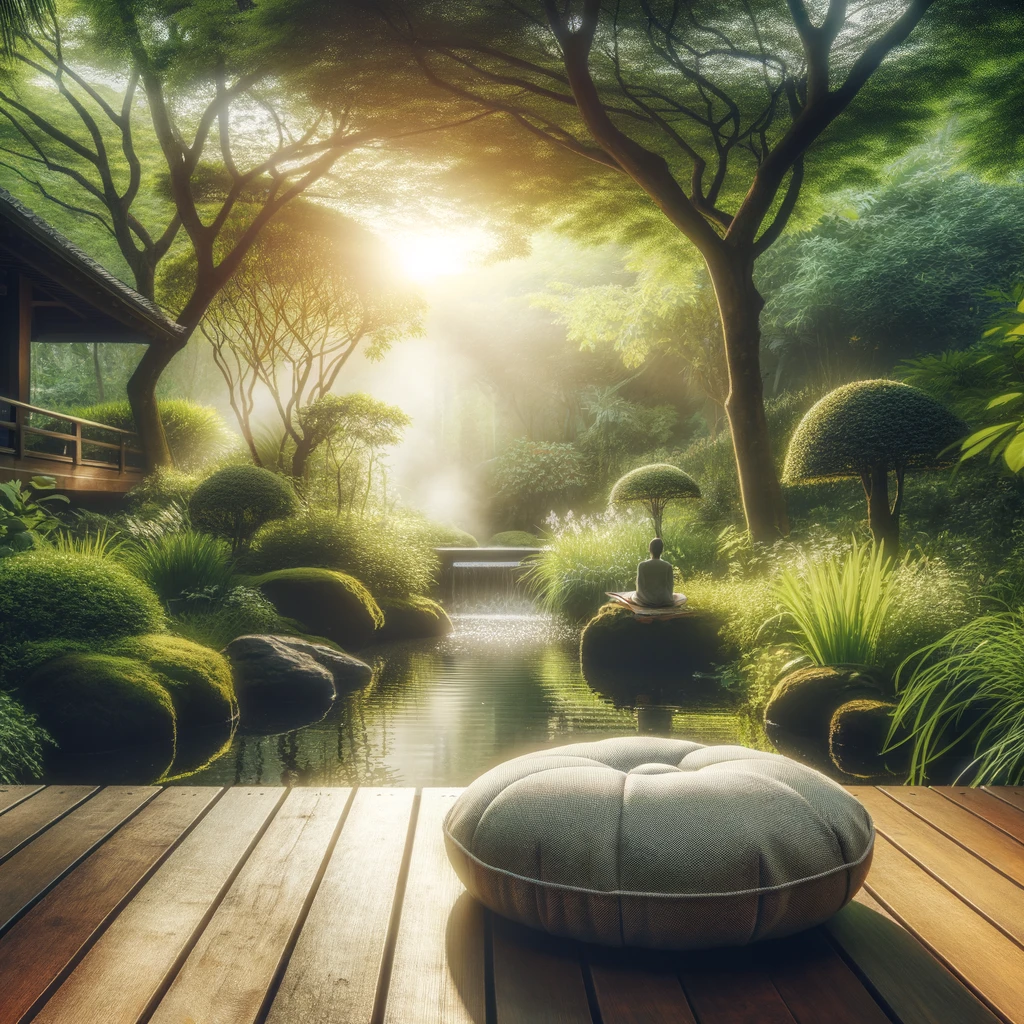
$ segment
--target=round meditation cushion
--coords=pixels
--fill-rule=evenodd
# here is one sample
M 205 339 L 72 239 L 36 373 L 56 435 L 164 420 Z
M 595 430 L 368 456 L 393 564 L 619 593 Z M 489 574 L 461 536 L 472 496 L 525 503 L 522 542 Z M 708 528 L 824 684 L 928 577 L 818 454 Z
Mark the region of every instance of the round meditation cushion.
M 824 775 L 782 756 L 736 746 L 708 746 L 680 740 L 634 736 L 564 746 L 518 757 L 487 772 L 465 790 L 445 817 L 444 832 L 448 857 L 469 892 L 496 913 L 553 934 L 595 943 L 681 950 L 743 944 L 796 932 L 827 920 L 852 898 L 868 873 L 875 832 L 864 806 Z

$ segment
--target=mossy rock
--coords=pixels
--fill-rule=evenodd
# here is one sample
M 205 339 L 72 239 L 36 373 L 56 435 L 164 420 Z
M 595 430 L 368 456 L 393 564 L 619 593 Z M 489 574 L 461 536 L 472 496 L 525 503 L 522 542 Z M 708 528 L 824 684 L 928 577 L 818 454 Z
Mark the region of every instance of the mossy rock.
M 788 673 L 776 686 L 765 708 L 765 730 L 769 739 L 779 752 L 817 767 L 830 767 L 829 739 L 832 716 L 841 705 L 853 700 L 883 700 L 890 694 L 890 685 L 883 675 L 868 668 L 852 667 L 813 666 Z
M 414 596 L 404 599 L 382 599 L 379 604 L 384 614 L 384 626 L 374 634 L 374 642 L 400 641 L 441 637 L 452 633 L 453 626 L 446 612 L 438 602 L 424 596 Z
M 370 643 L 384 623 L 384 613 L 366 587 L 353 577 L 337 571 L 318 568 L 292 568 L 277 570 L 254 578 L 248 581 L 269 599 L 280 615 L 296 621 L 305 633 L 324 637 L 347 649 L 357 649 Z
M 182 638 L 165 634 L 151 634 L 122 641 L 112 653 L 141 661 L 151 670 L 170 695 L 175 709 L 179 735 L 196 730 L 214 730 L 229 733 L 238 714 L 230 664 L 222 654 Z
M 670 619 L 638 619 L 632 612 L 618 604 L 610 603 L 603 606 L 584 628 L 580 643 L 580 659 L 584 678 L 598 690 L 617 690 L 621 685 L 632 686 L 638 679 L 648 686 L 692 683 L 695 674 L 704 673 L 729 660 L 729 653 L 720 636 L 723 620 L 710 612 L 694 610 Z
M 830 756 L 833 764 L 846 775 L 864 779 L 870 779 L 906 775 L 909 769 L 910 751 L 909 744 L 902 744 L 883 754 L 896 705 L 886 701 L 871 699 L 857 699 L 842 704 L 834 713 L 831 719 L 829 734 Z
M 77 653 L 54 659 L 39 667 L 19 688 L 19 697 L 57 743 L 63 753 L 74 754 L 143 746 L 156 751 L 169 768 L 174 759 L 176 743 L 176 718 L 172 698 L 155 671 L 135 659 L 111 654 Z

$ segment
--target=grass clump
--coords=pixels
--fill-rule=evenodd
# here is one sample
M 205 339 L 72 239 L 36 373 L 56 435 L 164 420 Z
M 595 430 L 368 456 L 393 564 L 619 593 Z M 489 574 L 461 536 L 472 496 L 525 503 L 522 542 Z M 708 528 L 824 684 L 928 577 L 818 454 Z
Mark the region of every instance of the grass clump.
M 153 589 L 160 599 L 165 602 L 192 595 L 221 595 L 229 588 L 234 570 L 230 549 L 226 542 L 210 535 L 187 529 L 182 531 L 159 534 L 136 542 L 123 554 L 122 559 L 127 568 Z
M 294 633 L 301 628 L 279 614 L 272 603 L 257 590 L 247 586 L 235 586 L 222 599 L 207 609 L 188 608 L 170 621 L 169 628 L 173 634 L 208 648 L 220 651 L 238 637 L 244 635 Z
M 971 785 L 1022 785 L 1024 776 L 1024 610 L 982 615 L 916 652 L 902 664 L 897 677 L 898 699 L 889 742 L 901 727 L 910 729 L 911 763 L 908 782 L 921 785 L 928 779 L 929 767 L 968 741 L 974 757 L 966 770 Z
M 44 743 L 51 742 L 47 733 L 36 724 L 36 719 L 9 693 L 0 690 L 0 784 L 9 785 L 40 777 L 42 773 L 42 760 Z

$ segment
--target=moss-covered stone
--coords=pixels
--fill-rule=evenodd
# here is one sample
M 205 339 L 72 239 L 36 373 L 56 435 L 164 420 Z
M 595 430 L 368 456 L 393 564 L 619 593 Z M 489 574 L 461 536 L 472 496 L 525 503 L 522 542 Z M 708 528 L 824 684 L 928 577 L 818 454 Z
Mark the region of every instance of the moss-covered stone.
M 624 686 L 629 690 L 639 679 L 649 688 L 667 685 L 692 684 L 695 673 L 703 673 L 728 660 L 729 654 L 720 636 L 722 621 L 711 613 L 695 609 L 672 619 L 639 619 L 621 605 L 609 603 L 603 606 L 583 630 L 580 643 L 581 668 L 587 681 L 597 689 L 610 694 Z
M 151 634 L 122 641 L 112 653 L 133 658 L 144 663 L 169 693 L 174 705 L 179 733 L 212 729 L 229 733 L 238 713 L 230 665 L 222 654 L 182 638 L 165 634 Z
M 298 622 L 304 632 L 324 637 L 348 649 L 357 649 L 370 643 L 384 622 L 383 612 L 366 587 L 353 577 L 337 571 L 317 568 L 293 568 L 274 571 L 254 578 L 250 582 L 273 603 L 279 614 Z
M 872 699 L 859 699 L 846 702 L 836 709 L 831 719 L 829 734 L 830 761 L 844 774 L 862 779 L 900 776 L 905 775 L 909 768 L 910 748 L 908 744 L 899 745 L 883 753 L 891 726 L 895 705 L 890 702 Z
M 781 753 L 818 767 L 827 767 L 831 764 L 829 756 L 829 736 L 832 717 L 838 707 L 852 700 L 866 699 L 881 700 L 888 695 L 890 687 L 887 679 L 870 669 L 850 667 L 813 666 L 788 673 L 776 686 L 765 708 L 765 730 L 769 739 Z
M 158 752 L 169 767 L 174 758 L 176 739 L 176 719 L 172 698 L 155 671 L 135 659 L 107 654 L 79 653 L 66 655 L 43 664 L 19 688 L 19 697 L 57 743 L 63 753 L 83 753 L 139 746 Z
M 397 641 L 431 638 L 445 636 L 452 632 L 453 626 L 446 612 L 438 602 L 424 596 L 414 596 L 406 599 L 382 599 L 379 604 L 384 614 L 384 625 L 374 635 L 374 642 Z

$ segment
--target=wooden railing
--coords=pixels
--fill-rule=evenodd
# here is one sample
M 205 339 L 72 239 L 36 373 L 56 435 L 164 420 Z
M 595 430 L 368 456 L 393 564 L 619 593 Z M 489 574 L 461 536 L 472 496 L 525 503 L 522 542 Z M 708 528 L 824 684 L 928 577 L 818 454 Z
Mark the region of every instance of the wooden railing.
M 132 432 L 0 396 L 0 454 L 12 455 L 17 459 L 29 458 L 46 460 L 84 467 L 110 470 L 119 474 L 143 472 L 144 462 L 139 436 Z M 57 429 L 66 424 L 70 426 L 68 430 Z

